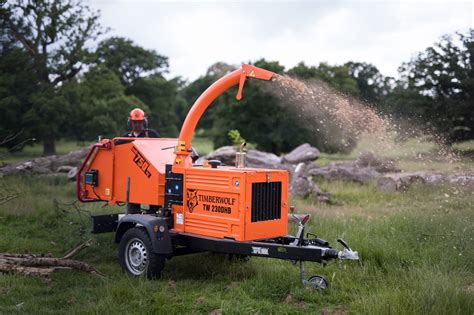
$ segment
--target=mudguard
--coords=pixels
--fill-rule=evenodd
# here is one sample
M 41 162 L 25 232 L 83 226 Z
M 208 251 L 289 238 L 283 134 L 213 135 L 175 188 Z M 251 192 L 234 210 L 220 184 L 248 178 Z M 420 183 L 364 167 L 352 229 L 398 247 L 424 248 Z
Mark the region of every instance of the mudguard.
M 153 248 L 153 252 L 159 254 L 172 254 L 173 252 L 172 244 L 169 232 L 169 226 L 171 226 L 171 218 L 167 217 L 159 217 L 143 214 L 129 214 L 120 218 L 115 237 L 115 242 L 119 243 L 122 237 L 127 230 L 138 226 L 143 226 L 146 230 L 150 238 Z

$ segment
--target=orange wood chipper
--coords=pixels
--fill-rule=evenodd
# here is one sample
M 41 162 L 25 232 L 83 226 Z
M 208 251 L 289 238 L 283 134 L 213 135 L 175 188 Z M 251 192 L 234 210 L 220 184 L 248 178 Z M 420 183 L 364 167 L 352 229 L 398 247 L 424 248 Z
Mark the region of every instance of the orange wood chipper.
M 328 243 L 312 234 L 304 235 L 305 224 L 310 215 L 295 215 L 288 199 L 288 174 L 286 170 L 262 169 L 245 167 L 245 152 L 237 152 L 236 166 L 224 166 L 217 160 L 206 161 L 201 165 L 193 165 L 191 142 L 196 125 L 206 109 L 218 96 L 231 87 L 238 85 L 237 100 L 241 99 L 245 81 L 249 78 L 271 81 L 275 73 L 253 66 L 244 64 L 241 68 L 226 75 L 210 86 L 196 101 L 187 115 L 178 138 L 124 138 L 104 139 L 92 147 L 78 173 L 77 180 L 77 197 L 82 202 L 105 201 L 110 205 L 137 204 L 146 205 L 148 209 L 138 213 L 93 215 L 93 233 L 115 232 L 115 240 L 119 245 L 119 261 L 125 272 L 136 276 L 145 275 L 152 279 L 162 274 L 166 259 L 179 255 L 208 251 L 245 256 L 258 256 L 285 259 L 300 263 L 302 281 L 318 288 L 326 288 L 328 284 L 324 278 L 318 275 L 305 279 L 303 261 L 326 262 L 333 259 L 358 259 L 358 253 L 351 250 L 343 240 L 337 240 L 344 246 L 341 251 L 331 248 Z M 288 236 L 288 218 L 297 224 L 297 236 Z

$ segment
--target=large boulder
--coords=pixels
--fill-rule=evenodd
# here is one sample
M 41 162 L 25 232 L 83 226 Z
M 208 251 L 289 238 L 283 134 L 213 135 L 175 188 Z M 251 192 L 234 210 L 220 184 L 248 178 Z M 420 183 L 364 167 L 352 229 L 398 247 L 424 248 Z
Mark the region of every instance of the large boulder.
M 274 154 L 253 149 L 249 149 L 246 155 L 246 165 L 249 167 L 264 168 L 277 169 L 281 167 L 281 158 Z
M 424 178 L 420 174 L 412 173 L 401 173 L 399 174 L 387 174 L 377 180 L 377 190 L 381 192 L 389 192 L 402 191 L 408 189 L 411 185 L 416 183 L 421 184 L 426 182 Z
M 374 167 L 359 167 L 354 163 L 351 162 L 347 163 L 331 163 L 328 167 L 314 168 L 308 171 L 308 175 L 324 178 L 328 180 L 343 180 L 356 182 L 362 184 L 366 184 L 371 181 L 371 180 L 380 176 L 380 173 L 376 171 Z
M 223 146 L 210 153 L 203 157 L 202 157 L 195 162 L 199 165 L 201 161 L 206 160 L 219 160 L 225 165 L 235 165 L 235 156 L 237 151 L 236 150 L 233 146 Z
M 312 198 L 317 200 L 320 202 L 325 203 L 330 201 L 330 194 L 322 192 L 318 186 L 313 182 L 311 178 L 306 177 L 302 176 L 303 177 L 295 177 L 292 181 L 289 189 L 289 193 L 294 196 L 305 198 Z
M 463 186 L 474 186 L 474 175 L 453 175 L 447 177 L 447 181 L 452 184 L 455 184 Z
M 313 169 L 315 164 L 311 162 L 307 162 L 305 163 L 301 162 L 294 168 L 293 172 L 290 177 L 289 192 L 291 195 L 304 198 L 310 197 L 324 203 L 330 201 L 330 195 L 327 193 L 323 193 L 317 185 L 313 181 L 311 177 L 306 176 L 308 170 Z
M 297 164 L 303 162 L 313 161 L 320 157 L 320 151 L 316 148 L 307 143 L 306 143 L 299 146 L 289 153 L 285 155 L 282 159 L 282 161 L 288 163 L 293 164 Z
M 384 173 L 392 173 L 401 171 L 397 164 L 395 160 L 391 159 L 381 158 L 376 156 L 372 153 L 367 151 L 361 153 L 354 163 L 359 167 L 363 168 L 364 167 L 373 167 L 377 172 Z
M 474 175 L 465 174 L 459 175 L 448 175 L 437 172 L 417 171 L 419 172 L 398 173 L 392 174 L 394 173 L 386 174 L 377 180 L 377 187 L 378 191 L 385 192 L 405 191 L 414 184 L 423 184 L 432 185 L 445 184 L 445 183 L 464 186 L 474 186 Z
M 249 167 L 264 168 L 268 168 L 273 169 L 280 168 L 281 164 L 281 158 L 274 154 L 261 151 L 254 149 L 248 149 L 246 156 L 246 166 Z M 195 164 L 200 164 L 204 160 L 220 160 L 223 165 L 227 165 L 231 166 L 235 165 L 235 158 L 237 150 L 232 146 L 224 146 L 210 153 L 204 157 L 199 159 Z

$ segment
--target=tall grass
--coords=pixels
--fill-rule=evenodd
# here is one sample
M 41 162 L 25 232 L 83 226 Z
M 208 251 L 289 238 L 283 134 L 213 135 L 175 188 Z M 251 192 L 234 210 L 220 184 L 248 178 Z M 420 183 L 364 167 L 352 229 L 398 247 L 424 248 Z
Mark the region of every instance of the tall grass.
M 338 182 L 321 182 L 321 186 L 332 193 L 335 201 L 333 205 L 319 205 L 308 200 L 292 199 L 299 211 L 313 214 L 308 229 L 337 246 L 334 239 L 342 237 L 361 255 L 361 262 L 331 263 L 325 267 L 311 263 L 306 263 L 307 275 L 321 274 L 330 281 L 330 288 L 322 293 L 300 285 L 298 268 L 289 262 L 262 258 L 253 258 L 248 262 L 231 261 L 222 255 L 206 253 L 177 257 L 167 261 L 164 278 L 157 281 L 130 278 L 121 272 L 117 262 L 117 247 L 112 234 L 90 235 L 88 222 L 72 207 L 63 204 L 59 210 L 54 208 L 53 197 L 65 204 L 74 201 L 74 185 L 60 177 L 7 177 L 2 179 L 2 184 L 22 192 L 18 198 L 0 206 L 0 252 L 51 252 L 57 257 L 91 236 L 96 242 L 76 258 L 90 263 L 107 275 L 107 279 L 101 280 L 89 274 L 74 272 L 56 273 L 49 284 L 38 279 L 12 275 L 0 275 L 0 313 L 152 313 L 163 314 L 220 312 L 225 313 L 304 313 L 339 312 L 375 314 L 472 314 L 474 310 L 473 294 L 467 288 L 474 283 L 474 253 L 473 249 L 474 227 L 474 193 L 472 189 L 447 187 L 415 187 L 404 193 L 377 193 L 374 187 Z M 121 209 L 102 209 L 101 204 L 81 205 L 81 209 L 93 212 L 117 212 Z
M 474 314 L 474 189 L 467 187 L 445 186 L 414 186 L 404 193 L 379 193 L 373 184 L 365 185 L 342 182 L 318 181 L 320 188 L 332 194 L 332 204 L 322 205 L 314 201 L 291 198 L 299 213 L 310 213 L 312 217 L 307 230 L 329 241 L 336 247 L 336 238 L 344 238 L 352 248 L 359 251 L 361 258 L 360 262 L 330 263 L 325 267 L 311 263 L 306 264 L 307 275 L 320 274 L 330 280 L 330 288 L 322 293 L 300 285 L 298 268 L 292 262 L 253 257 L 249 262 L 231 261 L 223 255 L 207 253 L 172 258 L 167 263 L 163 279 L 152 281 L 131 278 L 122 273 L 117 262 L 117 247 L 111 234 L 90 235 L 89 213 L 122 212 L 120 207 L 105 207 L 100 203 L 72 205 L 75 199 L 74 184 L 63 177 L 51 176 L 16 176 L 0 178 L 1 194 L 14 194 L 18 197 L 0 206 L 0 252 L 37 253 L 51 253 L 58 257 L 88 238 L 94 238 L 94 245 L 78 255 L 77 259 L 89 262 L 108 276 L 105 280 L 80 272 L 66 272 L 54 274 L 51 283 L 46 283 L 39 279 L 13 275 L 0 275 L 0 314 L 89 313 L 113 313 L 177 314 L 221 312 L 227 314 L 255 313 L 292 314 L 306 313 L 399 314 Z M 429 162 L 431 167 L 451 172 L 470 171 L 474 163 L 467 154 L 461 161 L 446 166 L 434 160 Z M 420 161 L 396 150 L 385 153 L 387 157 L 400 157 L 400 163 L 414 170 L 426 168 Z M 323 154 L 320 164 L 354 158 L 358 155 L 356 151 L 348 156 Z M 197 138 L 193 142 L 202 155 L 213 149 L 209 140 Z M 413 151 L 428 157 L 432 149 L 429 144 L 410 144 Z M 472 150 L 471 144 L 455 148 L 465 152 Z M 357 150 L 366 150 L 370 143 L 362 142 Z M 28 150 L 25 155 L 12 158 L 28 157 Z

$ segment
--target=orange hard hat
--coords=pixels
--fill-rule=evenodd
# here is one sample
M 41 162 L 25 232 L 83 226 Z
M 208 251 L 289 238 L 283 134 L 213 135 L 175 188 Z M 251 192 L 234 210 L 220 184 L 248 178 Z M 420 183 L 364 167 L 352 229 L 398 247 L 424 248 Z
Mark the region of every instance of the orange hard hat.
M 143 120 L 145 119 L 145 115 L 144 111 L 139 108 L 136 108 L 132 110 L 129 115 L 129 119 L 135 121 L 139 120 Z

